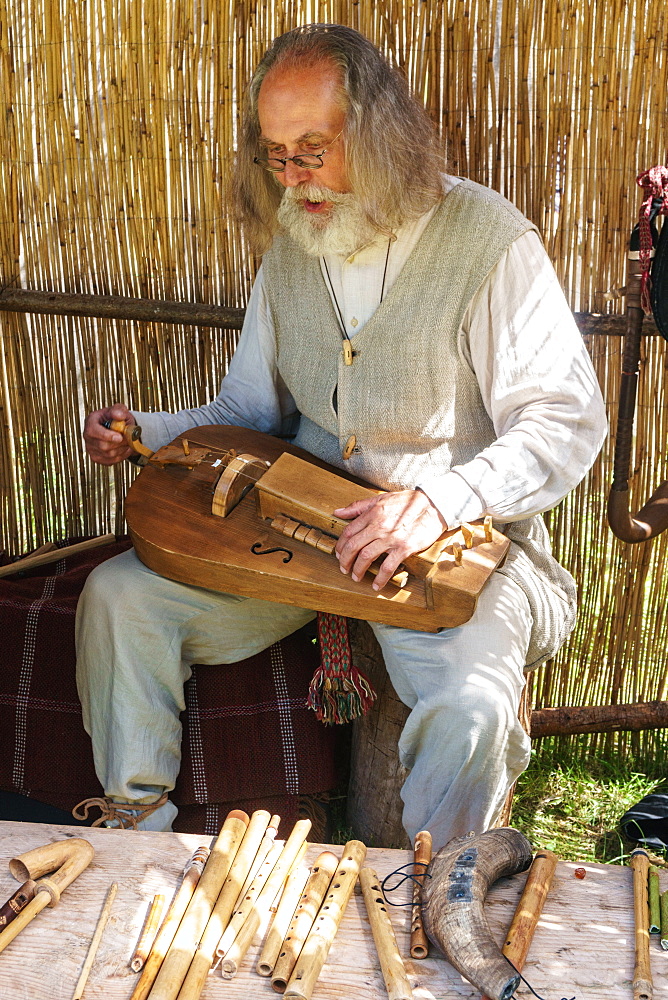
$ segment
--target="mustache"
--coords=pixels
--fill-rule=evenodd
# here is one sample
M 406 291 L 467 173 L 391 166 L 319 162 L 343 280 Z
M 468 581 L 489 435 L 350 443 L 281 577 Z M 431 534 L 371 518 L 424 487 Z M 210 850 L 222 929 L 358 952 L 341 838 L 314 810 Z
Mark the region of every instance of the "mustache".
M 289 202 L 295 202 L 305 200 L 316 202 L 326 201 L 336 205 L 348 204 L 355 199 L 351 193 L 346 193 L 334 191 L 324 186 L 316 185 L 312 183 L 305 183 L 293 187 L 285 188 L 283 195 L 283 200 Z

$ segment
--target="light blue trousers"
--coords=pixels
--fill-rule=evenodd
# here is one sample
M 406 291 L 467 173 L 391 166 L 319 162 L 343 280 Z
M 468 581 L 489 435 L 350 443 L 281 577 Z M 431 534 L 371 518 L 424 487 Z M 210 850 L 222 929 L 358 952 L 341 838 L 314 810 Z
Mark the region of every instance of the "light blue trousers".
M 77 679 L 85 726 L 92 739 L 96 771 L 106 794 L 118 800 L 149 804 L 174 787 L 181 761 L 181 713 L 185 707 L 183 689 L 194 663 L 230 663 L 249 657 L 303 626 L 313 617 L 313 611 L 191 587 L 165 579 L 145 567 L 131 550 L 101 564 L 90 575 L 80 599 L 77 614 Z M 397 694 L 411 710 L 399 742 L 400 759 L 409 772 L 402 790 L 404 827 L 412 841 L 421 829 L 430 829 L 436 849 L 455 836 L 488 829 L 498 816 L 510 786 L 529 763 L 530 741 L 516 718 L 524 680 L 523 668 L 532 625 L 527 597 L 515 583 L 495 573 L 481 595 L 474 616 L 463 626 L 433 634 L 371 623 Z M 170 803 L 152 815 L 150 829 L 169 829 L 177 809 Z

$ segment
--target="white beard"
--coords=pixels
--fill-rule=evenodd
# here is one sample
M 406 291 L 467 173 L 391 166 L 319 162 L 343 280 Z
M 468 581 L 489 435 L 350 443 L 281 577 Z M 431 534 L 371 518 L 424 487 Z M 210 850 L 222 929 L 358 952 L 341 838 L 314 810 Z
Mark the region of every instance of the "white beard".
M 337 192 L 311 184 L 285 189 L 277 214 L 278 222 L 305 252 L 314 256 L 322 256 L 326 254 L 342 254 L 347 256 L 371 242 L 377 235 L 377 231 L 370 225 L 353 194 Z M 326 214 L 309 213 L 301 202 L 306 199 L 313 201 L 328 201 L 332 206 Z

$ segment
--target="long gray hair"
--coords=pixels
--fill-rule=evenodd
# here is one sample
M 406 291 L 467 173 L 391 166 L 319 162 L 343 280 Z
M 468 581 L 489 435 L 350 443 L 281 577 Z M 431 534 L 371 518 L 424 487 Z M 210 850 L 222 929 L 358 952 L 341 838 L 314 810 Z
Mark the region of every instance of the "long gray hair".
M 260 253 L 268 247 L 277 229 L 276 212 L 282 196 L 282 188 L 270 173 L 254 164 L 261 132 L 257 108 L 259 88 L 268 72 L 275 67 L 312 66 L 327 60 L 333 62 L 341 72 L 341 97 L 346 116 L 343 135 L 346 153 L 346 165 L 351 187 L 371 225 L 381 233 L 389 234 L 405 221 L 419 216 L 433 206 L 442 196 L 441 172 L 446 164 L 436 131 L 423 106 L 411 95 L 406 81 L 371 42 L 354 29 L 342 25 L 316 24 L 292 30 L 278 37 L 261 60 L 249 85 L 233 181 L 233 194 L 236 212 L 244 227 L 253 249 Z

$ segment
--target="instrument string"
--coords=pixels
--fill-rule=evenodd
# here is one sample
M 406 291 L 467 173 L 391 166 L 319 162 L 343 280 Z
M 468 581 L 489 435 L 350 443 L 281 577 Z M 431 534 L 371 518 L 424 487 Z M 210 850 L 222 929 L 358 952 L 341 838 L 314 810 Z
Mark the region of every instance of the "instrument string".
M 221 468 L 221 475 L 229 467 L 229 463 L 240 457 L 233 449 L 219 453 L 219 457 L 215 458 L 210 464 L 213 469 L 216 460 L 223 462 L 227 458 L 230 460 Z M 241 470 L 237 470 L 236 474 L 239 478 L 246 479 L 253 485 L 257 482 L 257 478 L 246 473 Z M 182 464 L 175 462 L 155 462 L 154 465 L 177 465 Z M 204 459 L 196 464 L 204 464 Z M 252 456 L 254 459 L 258 456 Z

